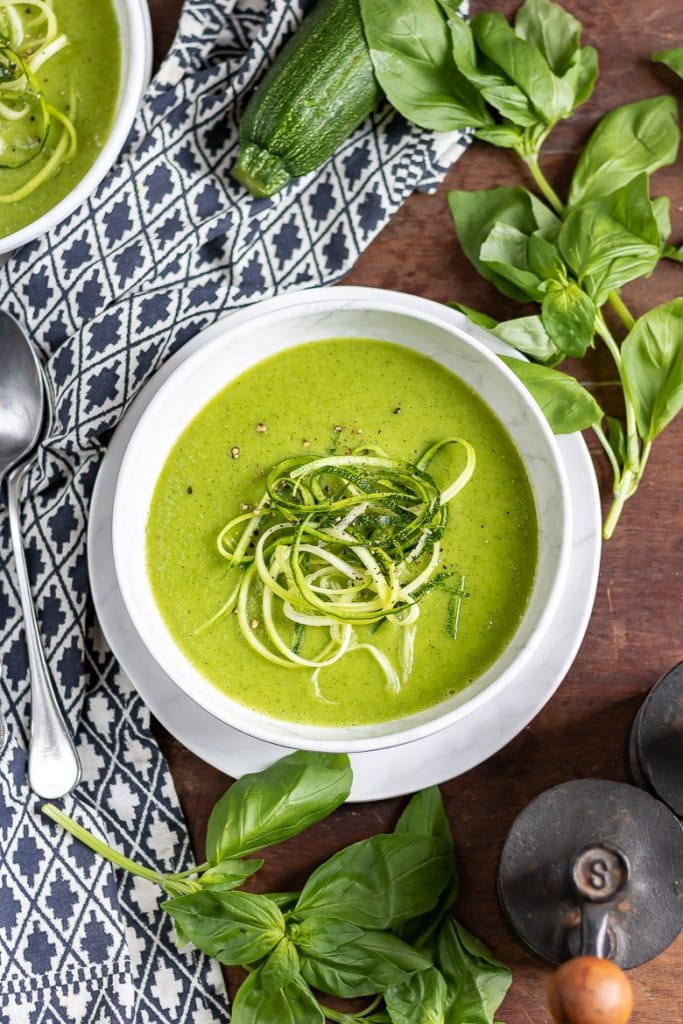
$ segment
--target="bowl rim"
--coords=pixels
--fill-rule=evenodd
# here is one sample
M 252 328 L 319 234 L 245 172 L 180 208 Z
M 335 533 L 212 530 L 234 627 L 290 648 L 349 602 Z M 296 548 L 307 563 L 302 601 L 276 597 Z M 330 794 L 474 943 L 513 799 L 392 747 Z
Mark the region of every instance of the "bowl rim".
M 569 564 L 572 536 L 571 512 L 566 475 L 556 442 L 544 415 L 522 383 L 481 339 L 490 337 L 460 313 L 431 300 L 383 289 L 352 286 L 335 286 L 287 293 L 228 314 L 198 333 L 205 341 L 168 376 L 145 409 L 129 440 L 120 466 L 113 503 L 112 528 L 113 557 L 117 580 L 124 604 L 143 643 L 173 682 L 199 706 L 236 729 L 270 743 L 305 749 L 352 753 L 400 745 L 437 732 L 463 718 L 492 698 L 519 674 L 543 638 L 558 604 Z M 173 650 L 181 655 L 204 685 L 199 689 L 184 683 L 163 648 L 135 613 L 135 604 L 125 568 L 126 533 L 123 496 L 134 471 L 133 464 L 148 422 L 153 419 L 172 387 L 192 375 L 195 367 L 208 359 L 214 346 L 225 345 L 226 334 L 288 309 L 305 311 L 307 306 L 331 304 L 333 310 L 359 308 L 422 319 L 459 337 L 502 375 L 522 400 L 544 439 L 561 499 L 559 503 L 563 524 L 556 568 L 545 605 L 530 631 L 527 643 L 493 680 L 461 704 L 440 715 L 391 732 L 371 735 L 372 726 L 338 727 L 301 726 L 256 712 L 225 694 L 201 674 L 177 646 L 164 622 L 164 629 Z M 203 407 L 237 375 L 222 381 L 206 398 Z M 430 710 L 378 725 L 399 725 Z M 250 368 L 268 355 L 256 353 L 249 361 Z M 189 422 L 189 418 L 173 437 L 171 448 Z M 278 348 L 278 353 L 296 345 L 293 341 Z M 348 736 L 349 731 L 364 731 L 362 735 Z
M 109 135 L 94 161 L 72 189 L 59 201 L 39 217 L 16 231 L 0 239 L 0 255 L 9 253 L 42 236 L 73 213 L 96 189 L 115 162 L 128 136 L 151 76 L 153 55 L 153 41 L 150 11 L 146 0 L 112 0 L 121 35 L 127 30 L 128 48 L 124 54 L 123 41 L 118 106 Z M 126 12 L 127 26 L 122 24 L 122 12 Z

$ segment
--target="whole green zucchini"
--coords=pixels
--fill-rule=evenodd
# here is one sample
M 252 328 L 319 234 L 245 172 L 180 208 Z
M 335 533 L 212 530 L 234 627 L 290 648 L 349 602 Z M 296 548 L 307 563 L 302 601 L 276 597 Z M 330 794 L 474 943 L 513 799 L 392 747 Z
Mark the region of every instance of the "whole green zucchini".
M 288 41 L 249 100 L 239 126 L 240 147 L 239 158 L 231 174 L 255 196 L 269 196 L 281 190 L 292 178 L 309 172 L 324 162 L 375 107 L 382 94 L 376 79 L 364 34 L 358 0 L 320 0 L 293 37 Z

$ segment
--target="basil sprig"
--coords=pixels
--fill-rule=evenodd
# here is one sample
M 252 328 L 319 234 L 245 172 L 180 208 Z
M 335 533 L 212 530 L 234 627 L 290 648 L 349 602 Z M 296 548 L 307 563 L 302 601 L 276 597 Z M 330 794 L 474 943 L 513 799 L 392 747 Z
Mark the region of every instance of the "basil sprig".
M 110 861 L 159 885 L 170 896 L 162 905 L 173 919 L 179 946 L 189 943 L 226 965 L 241 965 L 250 972 L 236 994 L 231 1011 L 234 1024 L 322 1024 L 326 1020 L 348 1024 L 491 1024 L 510 983 L 510 972 L 449 915 L 458 888 L 451 830 L 436 786 L 412 797 L 391 834 L 372 836 L 339 851 L 312 873 L 300 893 L 257 894 L 239 891 L 239 886 L 262 866 L 263 861 L 243 858 L 262 848 L 292 837 L 339 806 L 349 794 L 352 778 L 347 756 L 296 752 L 259 773 L 247 775 L 233 784 L 211 813 L 207 835 L 207 862 L 187 871 L 168 875 L 129 860 L 81 827 L 52 805 L 42 807 L 45 814 Z M 369 1007 L 357 1014 L 345 1014 L 324 1005 L 313 991 L 337 997 L 375 997 Z
M 591 427 L 602 444 L 613 470 L 613 502 L 604 523 L 604 537 L 611 536 L 626 501 L 638 488 L 654 439 L 683 407 L 683 333 L 680 298 L 664 304 L 636 321 L 620 297 L 621 286 L 652 274 L 661 258 L 683 262 L 683 247 L 670 244 L 669 199 L 650 196 L 650 175 L 676 160 L 680 138 L 674 97 L 663 95 L 618 107 L 601 118 L 577 161 L 565 203 L 546 178 L 538 162 L 542 146 L 557 123 L 567 118 L 590 96 L 598 76 L 597 51 L 581 44 L 581 23 L 552 0 L 524 0 L 511 24 L 498 12 L 479 13 L 468 23 L 458 15 L 459 0 L 361 0 L 361 11 L 376 74 L 390 102 L 410 120 L 424 127 L 445 130 L 470 127 L 478 139 L 515 152 L 526 164 L 542 197 L 520 186 L 448 193 L 449 204 L 462 250 L 481 275 L 513 301 L 538 303 L 540 312 L 496 325 L 490 317 L 454 303 L 475 323 L 492 331 L 530 361 L 505 360 L 534 396 L 557 434 Z M 582 359 L 598 337 L 612 355 L 624 395 L 624 420 L 608 417 L 577 379 L 554 368 L 567 357 Z M 683 49 L 654 53 L 653 58 L 683 76 Z M 602 310 L 609 303 L 627 331 L 624 338 L 612 330 Z

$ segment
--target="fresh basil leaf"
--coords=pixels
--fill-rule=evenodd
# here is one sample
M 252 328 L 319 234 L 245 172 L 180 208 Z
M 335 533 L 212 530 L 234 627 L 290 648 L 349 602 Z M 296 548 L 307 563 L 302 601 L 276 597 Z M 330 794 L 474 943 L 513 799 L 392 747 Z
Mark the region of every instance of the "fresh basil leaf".
M 638 175 L 621 188 L 609 194 L 570 211 L 560 231 L 559 246 L 562 254 L 583 287 L 598 306 L 605 302 L 610 291 L 637 277 L 651 274 L 660 256 L 660 239 L 659 228 L 647 191 L 647 179 L 645 175 Z
M 578 50 L 572 59 L 570 66 L 561 78 L 563 82 L 573 93 L 573 107 L 575 108 L 581 105 L 591 96 L 598 77 L 598 54 L 595 48 L 588 46 Z
M 376 76 L 390 103 L 411 122 L 431 130 L 448 131 L 488 124 L 492 120 L 477 91 L 457 69 L 452 59 L 450 34 L 446 19 L 436 0 L 421 0 L 418 8 L 412 0 L 361 0 L 360 6 L 366 38 Z
M 627 446 L 625 430 L 621 422 L 615 418 L 607 415 L 605 419 L 607 427 L 607 439 L 618 463 L 622 466 L 626 463 Z
M 395 827 L 395 834 L 402 834 L 425 835 L 441 840 L 444 844 L 452 849 L 453 843 L 450 825 L 446 815 L 440 790 L 438 786 L 431 786 L 414 794 L 400 816 Z
M 537 231 L 530 236 L 527 247 L 527 259 L 529 269 L 542 281 L 555 281 L 562 283 L 567 281 L 566 267 L 562 259 L 558 247 L 544 237 L 541 232 Z
M 340 851 L 314 871 L 306 883 L 294 911 L 295 917 L 301 919 L 313 915 L 334 916 L 363 928 L 376 929 L 394 928 L 406 920 L 432 910 L 452 869 L 452 853 L 443 841 L 431 837 L 407 835 L 377 835 L 354 844 Z
M 564 116 L 591 96 L 598 73 L 597 51 L 592 47 L 580 47 L 581 24 L 560 6 L 547 0 L 526 0 L 516 13 L 514 25 L 515 34 L 529 42 L 539 50 L 553 73 L 560 81 L 560 87 L 566 108 Z
M 502 293 L 515 300 L 523 302 L 528 300 L 528 294 L 486 265 L 480 258 L 480 250 L 495 224 L 501 222 L 516 228 L 528 236 L 539 230 L 546 236 L 559 229 L 560 221 L 547 206 L 522 187 L 502 187 L 488 190 L 472 191 L 452 191 L 448 193 L 448 202 L 460 243 L 467 258 L 484 278 L 492 282 Z
M 440 930 L 437 946 L 437 962 L 447 984 L 447 1012 L 445 1018 L 446 1024 L 461 1024 L 464 1020 L 469 1024 L 492 1024 L 495 1013 L 505 996 L 512 980 L 511 972 L 501 963 L 495 959 L 483 944 L 452 919 L 448 918 Z
M 627 393 L 635 409 L 639 432 L 644 441 L 650 442 L 670 423 L 683 407 L 683 298 L 678 298 L 652 309 L 638 319 L 622 345 L 621 353 Z
M 660 96 L 623 106 L 611 111 L 600 120 L 582 153 L 573 175 L 569 196 L 569 206 L 575 206 L 611 193 L 625 185 L 641 173 L 649 173 L 675 161 L 679 138 L 676 104 L 672 96 Z
M 590 297 L 571 281 L 564 284 L 553 283 L 543 299 L 541 317 L 542 323 L 556 348 L 566 356 L 582 357 L 592 343 L 594 334 L 597 311 Z
M 447 305 L 462 313 L 474 324 L 487 329 L 490 329 L 496 326 L 497 321 L 489 315 L 473 309 L 465 305 L 452 300 Z
M 264 860 L 252 860 L 226 859 L 203 872 L 200 878 L 200 885 L 209 886 L 215 891 L 219 889 L 227 891 L 237 888 L 248 878 L 259 870 L 263 866 Z
M 339 997 L 349 998 L 382 992 L 391 986 L 402 984 L 410 976 L 431 966 L 430 959 L 388 931 L 363 931 L 362 936 L 337 945 L 336 949 L 328 954 L 309 955 L 300 952 L 301 972 L 306 981 L 313 987 Z M 330 928 L 334 934 L 334 922 L 330 920 Z M 323 919 L 319 919 L 319 927 L 323 925 Z
M 671 233 L 670 202 L 669 198 L 665 196 L 660 196 L 652 199 L 651 202 L 652 211 L 658 228 L 660 238 L 662 242 L 666 241 Z
M 651 275 L 658 261 L 660 254 L 659 246 L 656 247 L 629 233 L 593 204 L 571 211 L 563 227 L 560 238 L 561 251 L 583 287 L 597 306 L 603 305 L 611 291 L 638 277 Z
M 302 978 L 296 977 L 276 991 L 268 992 L 264 989 L 261 967 L 248 976 L 238 990 L 233 1001 L 231 1012 L 231 1024 L 293 1024 L 324 1024 L 324 1017 L 321 1007 Z
M 540 52 L 555 75 L 562 76 L 569 68 L 572 58 L 579 47 L 582 26 L 580 22 L 560 6 L 547 0 L 526 0 L 516 12 L 514 23 L 514 30 L 517 35 L 531 44 Z
M 201 951 L 225 964 L 234 965 L 253 963 L 268 955 L 285 935 L 285 922 L 280 910 L 266 897 L 240 892 L 221 892 L 199 891 L 165 901 L 162 906 L 180 926 L 183 932 Z
M 538 363 L 553 365 L 561 361 L 564 357 L 550 338 L 539 316 L 533 315 L 525 317 L 512 319 L 498 324 L 493 333 L 502 340 Z
M 519 127 L 508 123 L 503 124 L 495 124 L 476 129 L 475 133 L 475 137 L 480 140 L 500 148 L 512 149 L 522 146 L 524 139 L 524 131 Z
M 350 792 L 352 773 L 347 755 L 297 751 L 260 772 L 246 775 L 236 781 L 214 807 L 208 822 L 206 846 L 208 860 L 212 865 L 236 855 L 243 856 L 294 836 L 328 815 L 344 802 Z
M 365 934 L 366 930 L 352 923 L 330 915 L 312 915 L 301 922 L 291 921 L 288 928 L 288 935 L 302 953 L 314 957 L 324 957 L 334 954 L 339 947 L 360 938 Z
M 529 99 L 538 115 L 549 125 L 570 112 L 573 104 L 573 91 L 564 87 L 562 81 L 553 74 L 541 52 L 535 46 L 517 35 L 504 17 L 496 11 L 475 15 L 472 21 L 472 29 L 478 48 L 512 80 Z
M 531 270 L 529 264 L 529 236 L 512 225 L 497 222 L 490 231 L 479 252 L 481 262 L 502 278 L 516 287 L 530 299 L 540 300 L 542 297 L 541 286 L 544 280 Z
M 442 890 L 434 907 L 426 913 L 408 920 L 397 929 L 399 936 L 406 941 L 415 944 L 419 940 L 420 947 L 436 929 L 456 898 L 458 889 L 457 867 L 453 847 L 452 834 L 438 786 L 434 786 L 417 793 L 412 797 L 395 826 L 395 834 L 428 835 L 442 841 L 451 854 L 450 871 L 444 873 Z
M 281 989 L 299 975 L 299 959 L 295 944 L 285 936 L 272 951 L 261 967 L 261 983 L 264 993 L 269 996 Z
M 677 48 L 660 51 L 653 53 L 651 59 L 654 61 L 663 63 L 673 71 L 680 77 L 683 78 L 683 48 Z
M 504 117 L 517 126 L 532 127 L 538 123 L 539 118 L 529 99 L 521 89 L 517 86 L 492 62 L 477 54 L 472 28 L 456 12 L 460 5 L 459 0 L 439 0 L 449 19 L 453 59 L 458 70 L 480 93 L 482 97 Z
M 445 980 L 437 968 L 431 967 L 415 975 L 408 982 L 390 988 L 383 994 L 392 1024 L 444 1024 L 447 1001 L 447 989 Z
M 635 177 L 623 187 L 594 201 L 597 207 L 628 230 L 632 234 L 656 247 L 660 241 L 660 228 L 652 201 L 649 195 L 649 179 L 645 173 Z
M 570 433 L 587 428 L 600 421 L 603 416 L 602 410 L 591 394 L 573 377 L 551 368 L 533 363 L 525 362 L 511 357 L 501 356 L 502 361 L 510 368 L 531 393 L 544 414 L 554 434 Z

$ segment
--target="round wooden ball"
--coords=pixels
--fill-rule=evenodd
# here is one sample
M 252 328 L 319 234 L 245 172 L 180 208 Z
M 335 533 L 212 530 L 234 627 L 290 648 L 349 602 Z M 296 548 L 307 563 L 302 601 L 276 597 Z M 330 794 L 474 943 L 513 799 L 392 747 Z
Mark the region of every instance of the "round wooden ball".
M 554 974 L 548 986 L 548 1005 L 556 1024 L 628 1024 L 633 1007 L 633 995 L 631 986 L 623 971 L 611 961 L 591 956 L 583 956 L 564 962 Z

